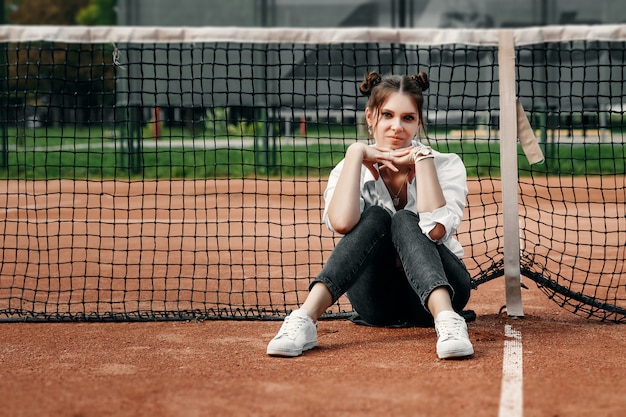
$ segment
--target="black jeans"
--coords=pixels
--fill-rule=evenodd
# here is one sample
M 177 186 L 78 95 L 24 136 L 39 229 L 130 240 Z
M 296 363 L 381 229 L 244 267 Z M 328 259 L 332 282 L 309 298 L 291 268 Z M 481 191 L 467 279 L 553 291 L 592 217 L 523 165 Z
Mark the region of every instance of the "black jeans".
M 382 207 L 372 206 L 365 209 L 358 224 L 339 241 L 319 275 L 311 284 L 322 282 L 329 288 L 334 302 L 345 293 L 357 315 L 355 322 L 377 326 L 428 326 L 433 324 L 433 318 L 426 308 L 428 297 L 435 288 L 446 287 L 450 292 L 454 309 L 460 312 L 470 299 L 471 278 L 463 262 L 445 246 L 434 243 L 420 231 L 418 215 L 408 210 L 400 210 L 393 217 Z

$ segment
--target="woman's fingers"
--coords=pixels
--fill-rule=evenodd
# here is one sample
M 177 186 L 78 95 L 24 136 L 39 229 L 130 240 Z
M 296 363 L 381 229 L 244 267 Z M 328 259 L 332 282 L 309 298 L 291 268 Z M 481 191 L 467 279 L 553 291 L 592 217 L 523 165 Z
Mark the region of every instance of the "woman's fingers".
M 375 179 L 376 180 L 378 180 L 379 176 L 379 173 L 376 167 L 375 168 L 376 163 L 365 161 L 364 160 L 364 164 L 367 169 L 368 169 Z
M 412 147 L 408 147 L 410 148 L 405 148 L 393 150 L 381 150 L 376 154 L 376 158 L 378 162 L 390 168 L 394 171 L 398 171 L 398 166 L 403 165 L 412 165 L 413 161 L 411 154 Z
M 386 168 L 390 169 L 395 172 L 398 172 L 399 170 L 393 162 L 394 161 L 390 160 L 381 159 L 378 164 L 382 164 L 381 169 L 386 167 Z

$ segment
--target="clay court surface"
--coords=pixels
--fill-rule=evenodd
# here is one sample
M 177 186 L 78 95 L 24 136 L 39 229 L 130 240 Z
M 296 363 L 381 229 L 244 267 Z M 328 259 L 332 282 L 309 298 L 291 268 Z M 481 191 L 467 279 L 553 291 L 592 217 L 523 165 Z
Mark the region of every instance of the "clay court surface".
M 478 319 L 469 326 L 476 353 L 470 360 L 444 361 L 436 359 L 433 328 L 386 329 L 358 326 L 346 320 L 325 320 L 319 322 L 319 346 L 301 357 L 290 359 L 266 357 L 265 347 L 281 323 L 269 321 L 227 321 L 128 323 L 3 323 L 0 350 L 0 416 L 153 416 L 497 416 L 500 408 L 505 323 L 522 332 L 523 354 L 523 415 L 527 417 L 564 416 L 623 416 L 626 402 L 624 353 L 626 349 L 626 326 L 600 323 L 580 318 L 559 308 L 531 283 L 524 292 L 525 318 L 516 320 L 498 312 L 503 303 L 503 280 L 494 280 L 477 288 L 468 307 L 476 311 Z
M 585 319 L 557 306 L 531 280 L 524 279 L 529 289 L 522 290 L 525 318 L 513 319 L 500 310 L 505 303 L 504 280 L 500 278 L 482 284 L 474 291 L 468 307 L 477 313 L 477 319 L 468 325 L 476 354 L 469 360 L 441 361 L 435 355 L 436 334 L 432 328 L 388 329 L 358 326 L 345 319 L 319 321 L 319 346 L 301 357 L 289 359 L 267 357 L 264 349 L 279 327 L 280 321 L 228 320 L 149 322 L 0 323 L 0 417 L 182 416 L 500 416 L 503 402 L 521 400 L 524 407 L 511 417 L 622 417 L 626 408 L 625 374 L 626 326 Z M 509 338 L 504 336 L 506 324 L 522 334 L 521 392 L 503 394 L 503 363 L 508 363 L 504 348 Z M 623 200 L 615 200 L 617 209 L 623 211 Z M 64 191 L 51 196 L 65 197 Z M 171 198 L 169 189 L 162 198 Z M 303 205 L 312 203 L 303 197 Z

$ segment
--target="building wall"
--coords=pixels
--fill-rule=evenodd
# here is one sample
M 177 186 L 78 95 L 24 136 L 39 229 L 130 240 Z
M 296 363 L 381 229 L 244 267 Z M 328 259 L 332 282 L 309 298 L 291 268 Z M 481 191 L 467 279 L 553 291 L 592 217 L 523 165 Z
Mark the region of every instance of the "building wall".
M 124 26 L 258 26 L 262 26 L 259 1 L 239 0 L 217 1 L 213 0 L 118 0 L 118 24 Z
M 626 23 L 626 8 L 623 0 L 527 0 L 523 2 L 516 0 L 227 0 L 118 0 L 118 24 L 123 25 L 168 26 L 256 26 L 317 27 L 344 27 L 348 26 L 389 27 L 514 27 L 565 24 Z

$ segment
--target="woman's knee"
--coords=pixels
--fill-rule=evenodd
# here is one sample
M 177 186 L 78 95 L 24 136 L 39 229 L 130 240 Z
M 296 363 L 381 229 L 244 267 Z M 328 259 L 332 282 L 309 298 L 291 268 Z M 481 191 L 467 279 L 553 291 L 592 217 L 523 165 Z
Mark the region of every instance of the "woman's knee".
M 396 237 L 405 235 L 407 232 L 411 239 L 415 239 L 415 236 L 419 236 L 422 235 L 420 226 L 419 225 L 419 215 L 411 211 L 402 209 L 397 212 L 392 219 L 391 225 L 391 229 L 392 235 L 396 236 Z
M 385 208 L 381 207 L 382 206 L 372 205 L 374 206 L 369 206 L 365 208 L 362 214 L 362 218 L 363 216 L 374 217 L 378 217 L 386 219 L 392 219 L 390 215 Z
M 362 213 L 360 223 L 364 223 L 376 225 L 381 226 L 385 230 L 389 229 L 392 219 L 390 214 L 383 208 L 379 206 L 370 206 L 365 209 Z
M 419 215 L 409 210 L 404 209 L 397 211 L 392 220 L 392 227 L 400 228 L 404 228 L 408 224 L 419 224 Z

